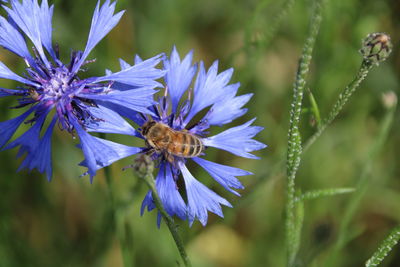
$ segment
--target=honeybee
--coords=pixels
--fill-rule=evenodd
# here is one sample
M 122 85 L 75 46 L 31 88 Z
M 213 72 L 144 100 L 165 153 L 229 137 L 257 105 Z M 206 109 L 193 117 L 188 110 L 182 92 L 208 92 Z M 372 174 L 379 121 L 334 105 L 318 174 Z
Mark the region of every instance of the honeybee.
M 190 133 L 186 130 L 178 131 L 170 128 L 169 126 L 162 123 L 151 120 L 145 123 L 142 127 L 141 134 L 145 138 L 146 142 L 153 152 L 163 153 L 165 157 L 169 162 L 173 163 L 175 156 L 186 158 L 191 158 L 199 156 L 202 152 L 204 148 L 204 146 L 200 138 Z

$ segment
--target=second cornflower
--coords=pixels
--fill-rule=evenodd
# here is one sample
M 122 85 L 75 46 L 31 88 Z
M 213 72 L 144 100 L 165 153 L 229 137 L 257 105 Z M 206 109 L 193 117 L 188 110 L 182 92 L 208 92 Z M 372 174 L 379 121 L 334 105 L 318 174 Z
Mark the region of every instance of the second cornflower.
M 17 89 L 0 88 L 0 97 L 17 96 L 19 104 L 14 108 L 28 107 L 27 111 L 13 119 L 0 123 L 0 147 L 11 148 L 20 146 L 18 156 L 26 155 L 20 168 L 36 169 L 47 174 L 49 180 L 52 176 L 51 153 L 51 138 L 54 126 L 58 124 L 59 128 L 79 136 L 85 157 L 85 164 L 91 177 L 95 175 L 97 169 L 106 166 L 123 157 L 137 153 L 138 149 L 121 145 L 94 137 L 87 133 L 95 124 L 97 132 L 109 132 L 136 135 L 135 130 L 114 111 L 121 106 L 131 111 L 147 113 L 147 107 L 153 104 L 154 88 L 160 85 L 154 80 L 163 76 L 164 72 L 154 67 L 160 62 L 160 56 L 147 60 L 116 73 L 107 72 L 105 76 L 82 79 L 77 74 L 85 64 L 92 62 L 87 60 L 89 53 L 118 23 L 123 13 L 114 14 L 115 4 L 108 0 L 101 6 L 99 1 L 94 12 L 88 39 L 84 51 L 73 51 L 69 64 L 64 64 L 60 59 L 58 46 L 52 44 L 52 24 L 53 6 L 49 7 L 47 0 L 43 0 L 40 6 L 37 0 L 9 0 L 11 7 L 3 6 L 9 18 L 0 17 L 0 45 L 23 59 L 27 65 L 26 72 L 22 77 L 16 74 L 0 62 L 0 78 L 13 80 L 23 84 Z M 5 146 L 19 127 L 25 121 L 33 126 L 14 141 Z M 28 49 L 26 39 L 33 43 L 32 54 Z M 41 133 L 49 116 L 49 126 Z

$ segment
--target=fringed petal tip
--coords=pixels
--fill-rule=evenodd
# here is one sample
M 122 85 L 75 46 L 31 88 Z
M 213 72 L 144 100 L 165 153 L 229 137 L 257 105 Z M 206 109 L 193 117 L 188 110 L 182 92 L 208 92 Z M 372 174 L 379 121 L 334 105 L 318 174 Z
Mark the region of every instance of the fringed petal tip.
M 29 170 L 37 169 L 41 173 L 46 173 L 47 180 L 50 182 L 52 177 L 52 170 L 51 147 L 51 139 L 54 127 L 57 120 L 55 116 L 52 121 L 46 130 L 43 136 L 40 138 L 40 131 L 46 117 L 47 113 L 41 116 L 35 125 L 26 132 L 21 136 L 8 145 L 7 148 L 11 148 L 17 146 L 21 146 L 17 156 L 21 156 L 26 152 L 26 156 L 17 171 L 19 171 L 25 168 Z
M 143 148 L 136 147 L 132 147 L 123 145 L 110 141 L 94 137 L 89 134 L 80 126 L 78 122 L 72 120 L 71 122 L 74 126 L 76 130 L 81 142 L 79 146 L 83 152 L 86 159 L 80 165 L 88 168 L 88 173 L 92 182 L 93 178 L 98 170 L 111 164 L 121 159 L 141 152 Z
M 164 59 L 164 68 L 166 72 L 165 78 L 165 82 L 168 89 L 168 93 L 171 99 L 172 105 L 172 112 L 176 112 L 178 108 L 178 105 L 184 93 L 188 90 L 193 78 L 197 71 L 197 65 L 192 64 L 193 58 L 193 50 L 188 53 L 182 61 L 181 60 L 175 46 L 174 46 L 171 53 L 169 60 L 166 56 Z
M 234 95 L 230 97 L 229 96 L 214 104 L 210 110 L 204 118 L 210 125 L 216 125 L 221 126 L 225 124 L 229 123 L 247 113 L 248 108 L 242 108 L 251 98 L 254 95 L 251 93 L 249 94 L 242 95 L 234 97 Z
M 128 85 L 141 88 L 144 87 L 155 89 L 153 88 L 163 88 L 162 84 L 156 81 L 158 79 L 164 77 L 167 71 L 155 67 L 161 62 L 163 54 L 158 55 L 144 61 L 137 57 L 134 59 L 139 63 L 135 63 L 135 65 L 129 66 L 129 64 L 125 62 L 122 65 L 120 71 L 114 73 L 110 72 L 106 72 L 105 76 L 95 78 L 93 81 L 96 82 L 110 81 L 117 82 Z
M 199 69 L 194 85 L 194 100 L 190 111 L 185 119 L 185 124 L 189 123 L 190 120 L 199 112 L 205 108 L 210 106 L 224 99 L 228 95 L 236 94 L 238 88 L 238 84 L 228 84 L 233 74 L 233 68 L 228 69 L 218 74 L 218 61 L 214 62 L 207 72 L 206 72 L 204 67 L 204 63 L 201 61 L 199 65 Z
M 185 183 L 186 191 L 188 200 L 187 207 L 187 211 L 189 223 L 190 227 L 197 218 L 204 227 L 207 223 L 208 217 L 208 211 L 209 211 L 223 218 L 223 214 L 221 205 L 232 207 L 232 205 L 225 199 L 221 197 L 217 194 L 195 179 L 182 162 L 179 166 L 182 173 Z
M 215 163 L 198 157 L 192 159 L 203 168 L 221 185 L 227 190 L 235 195 L 240 196 L 240 194 L 233 189 L 244 189 L 244 187 L 240 181 L 235 176 L 243 176 L 252 175 L 252 173 L 241 169 L 220 164 Z
M 260 158 L 248 152 L 260 150 L 266 147 L 266 145 L 260 142 L 253 139 L 252 138 L 260 132 L 264 128 L 259 126 L 250 126 L 255 120 L 255 118 L 242 125 L 230 128 L 214 136 L 202 139 L 205 146 L 209 146 L 225 150 L 231 153 L 242 157 L 256 159 Z
M 32 42 L 38 54 L 46 66 L 51 66 L 47 58 L 43 47 L 47 50 L 52 57 L 55 58 L 55 53 L 52 46 L 52 24 L 53 6 L 49 7 L 47 0 L 43 0 L 40 6 L 37 0 L 33 1 L 9 1 L 11 4 L 11 8 L 3 6 L 10 18 L 10 21 L 24 33 Z M 32 62 L 29 54 L 24 47 L 25 42 L 21 42 L 24 44 L 16 44 L 14 41 L 15 48 L 20 47 L 17 49 L 8 49 L 25 58 Z M 14 32 L 14 37 L 17 37 L 16 41 L 21 38 Z M 8 30 L 6 35 L 12 33 L 12 31 Z M 7 36 L 3 39 L 10 39 Z
M 116 2 L 110 3 L 110 0 L 106 0 L 100 7 L 100 0 L 97 3 L 92 19 L 89 35 L 85 49 L 78 63 L 73 66 L 72 72 L 76 73 L 80 68 L 93 48 L 114 28 L 121 18 L 125 11 L 121 11 L 115 14 L 114 14 Z

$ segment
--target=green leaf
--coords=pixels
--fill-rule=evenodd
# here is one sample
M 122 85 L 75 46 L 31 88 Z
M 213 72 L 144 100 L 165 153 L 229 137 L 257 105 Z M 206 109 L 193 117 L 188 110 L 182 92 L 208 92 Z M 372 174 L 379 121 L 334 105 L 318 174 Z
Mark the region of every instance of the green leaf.
M 319 127 L 321 123 L 321 118 L 318 105 L 310 89 L 307 90 L 309 99 L 311 106 L 310 110 L 312 113 L 315 119 L 317 127 Z
M 328 188 L 330 189 L 313 190 L 306 192 L 299 196 L 295 199 L 296 202 L 300 202 L 306 200 L 311 200 L 320 198 L 325 197 L 354 192 L 356 190 L 353 188 Z

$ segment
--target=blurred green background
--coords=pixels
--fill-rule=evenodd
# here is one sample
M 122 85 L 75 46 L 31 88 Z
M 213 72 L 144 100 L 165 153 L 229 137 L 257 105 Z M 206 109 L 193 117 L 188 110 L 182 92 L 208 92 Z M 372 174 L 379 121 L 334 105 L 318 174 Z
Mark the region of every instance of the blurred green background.
M 83 76 L 99 75 L 106 68 L 118 70 L 118 57 L 132 63 L 135 53 L 146 59 L 161 52 L 169 53 L 174 44 L 182 56 L 194 48 L 195 61 L 204 60 L 207 66 L 218 59 L 221 71 L 234 66 L 235 72 L 232 82 L 241 82 L 240 93 L 256 93 L 247 106 L 250 112 L 230 125 L 237 125 L 257 116 L 256 124 L 266 128 L 256 137 L 269 147 L 256 153 L 262 160 L 242 159 L 221 151 L 207 150 L 207 159 L 249 170 L 256 175 L 240 178 L 246 186 L 239 198 L 225 191 L 194 165 L 190 168 L 197 178 L 230 201 L 235 208 L 224 208 L 225 220 L 210 214 L 208 226 L 202 227 L 197 221 L 191 229 L 186 222 L 176 221 L 194 266 L 285 266 L 284 231 L 285 180 L 284 163 L 287 144 L 288 117 L 295 71 L 306 33 L 313 0 L 297 0 L 268 43 L 264 41 L 286 1 L 238 0 L 155 0 L 141 1 L 118 0 L 117 10 L 127 10 L 119 24 L 93 51 L 89 57 L 98 59 Z M 367 162 L 369 151 L 374 144 L 386 112 L 381 100 L 382 92 L 399 90 L 400 55 L 398 48 L 400 20 L 400 2 L 396 0 L 331 0 L 326 6 L 307 83 L 317 101 L 324 118 L 340 92 L 354 77 L 362 60 L 358 52 L 362 38 L 369 33 L 382 31 L 391 35 L 395 50 L 388 60 L 373 70 L 334 123 L 304 156 L 297 180 L 298 188 L 305 190 L 335 187 L 354 187 L 367 167 L 367 184 L 351 219 L 345 246 L 339 250 L 334 250 L 344 213 L 352 200 L 352 193 L 306 202 L 304 227 L 297 266 L 362 266 L 393 226 L 400 224 L 400 169 L 399 165 L 400 119 L 398 111 L 387 139 L 374 160 Z M 112 191 L 117 210 L 114 217 L 110 209 L 110 193 L 102 169 L 91 184 L 88 177 L 78 178 L 84 169 L 75 166 L 83 157 L 69 134 L 57 130 L 53 139 L 53 181 L 49 182 L 37 172 L 16 171 L 21 161 L 15 159 L 17 149 L 0 152 L 0 266 L 125 266 L 152 266 L 178 266 L 179 254 L 165 224 L 157 229 L 155 211 L 140 217 L 140 204 L 148 188 L 129 171 L 121 172 L 122 167 L 131 164 L 133 158 L 124 159 L 110 166 L 113 176 Z M 69 60 L 69 51 L 84 49 L 96 1 L 78 0 L 68 1 L 56 0 L 55 5 L 53 40 L 59 44 L 65 63 Z M 23 61 L 3 49 L 0 60 L 19 73 L 24 69 Z M 316 130 L 310 114 L 305 111 L 301 130 L 304 140 Z M 14 115 L 9 98 L 0 100 L 0 119 L 5 120 Z M 400 247 L 396 247 L 382 266 L 400 266 Z M 107 135 L 111 139 L 128 145 L 140 145 L 140 141 L 128 137 Z M 17 85 L 2 79 L 0 87 L 13 88 Z M 306 96 L 304 106 L 310 107 Z

